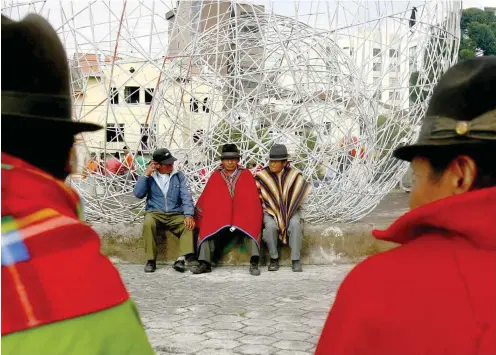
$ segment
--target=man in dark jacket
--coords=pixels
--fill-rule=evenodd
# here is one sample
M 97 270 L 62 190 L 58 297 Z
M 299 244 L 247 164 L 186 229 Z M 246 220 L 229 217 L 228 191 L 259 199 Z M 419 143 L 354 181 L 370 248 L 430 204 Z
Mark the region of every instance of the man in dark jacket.
M 185 175 L 181 172 L 174 169 L 174 162 L 178 159 L 174 158 L 168 149 L 162 148 L 154 151 L 152 160 L 144 174 L 138 180 L 134 189 L 134 195 L 140 199 L 146 197 L 146 213 L 143 226 L 143 235 L 145 246 L 145 253 L 148 261 L 145 267 L 145 272 L 154 272 L 156 268 L 157 248 L 157 224 L 162 223 L 171 232 L 180 238 L 180 253 L 189 263 L 195 263 L 196 259 L 194 247 L 193 232 L 195 225 L 194 218 L 194 205 L 191 193 Z M 186 270 L 185 261 L 181 259 L 174 263 L 174 269 L 181 272 Z
M 442 77 L 432 96 L 417 143 L 397 149 L 394 154 L 397 158 L 411 162 L 415 179 L 410 202 L 411 211 L 398 219 L 386 231 L 372 231 L 376 238 L 399 243 L 399 247 L 369 258 L 352 270 L 341 286 L 322 333 L 316 352 L 320 355 L 378 354 L 382 355 L 435 354 L 496 354 L 496 167 L 494 155 L 496 150 L 496 56 L 475 58 L 457 64 Z

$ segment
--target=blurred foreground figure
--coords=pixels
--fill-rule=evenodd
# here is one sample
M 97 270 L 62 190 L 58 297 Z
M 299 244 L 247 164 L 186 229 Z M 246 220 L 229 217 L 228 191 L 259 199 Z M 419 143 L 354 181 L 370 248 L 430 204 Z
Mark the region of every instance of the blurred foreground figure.
M 354 268 L 342 283 L 324 328 L 316 351 L 318 355 L 341 355 L 476 354 L 485 355 L 496 354 L 496 98 L 496 57 L 480 57 L 462 62 L 448 70 L 435 89 L 416 144 L 399 148 L 394 153 L 396 158 L 411 162 L 415 180 L 411 195 L 410 211 L 396 221 L 385 231 L 372 231 L 376 238 L 401 244 L 397 248 L 369 258 Z
M 90 227 L 81 221 L 82 208 L 78 194 L 63 182 L 75 166 L 73 150 L 74 135 L 86 131 L 94 131 L 102 128 L 98 125 L 71 121 L 72 108 L 67 59 L 61 43 L 53 28 L 39 15 L 30 15 L 20 22 L 14 22 L 3 16 L 1 21 L 2 71 L 1 109 L 2 115 L 2 221 L 1 272 L 2 282 L 1 349 L 3 354 L 71 355 L 154 354 L 143 329 L 135 305 L 130 299 L 118 272 L 107 258 L 101 254 L 99 237 Z

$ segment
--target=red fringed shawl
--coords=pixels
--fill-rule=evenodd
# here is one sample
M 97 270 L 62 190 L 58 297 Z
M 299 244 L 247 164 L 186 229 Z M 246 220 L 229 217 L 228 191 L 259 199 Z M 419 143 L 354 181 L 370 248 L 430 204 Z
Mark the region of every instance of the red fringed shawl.
M 260 246 L 263 215 L 262 208 L 255 180 L 250 171 L 238 166 L 238 171 L 232 182 L 232 188 L 220 169 L 216 170 L 211 176 L 195 207 L 195 218 L 197 226 L 199 230 L 198 247 L 204 241 L 226 227 L 234 227 L 243 232 L 248 236 L 254 239 Z
M 94 230 L 80 221 L 81 209 L 79 196 L 69 186 L 38 169 L 12 156 L 2 153 L 2 218 L 1 275 L 2 279 L 1 298 L 2 305 L 1 326 L 1 334 L 3 335 L 58 321 L 97 312 L 114 306 L 126 301 L 129 297 L 117 271 L 108 259 L 100 253 L 100 239 Z

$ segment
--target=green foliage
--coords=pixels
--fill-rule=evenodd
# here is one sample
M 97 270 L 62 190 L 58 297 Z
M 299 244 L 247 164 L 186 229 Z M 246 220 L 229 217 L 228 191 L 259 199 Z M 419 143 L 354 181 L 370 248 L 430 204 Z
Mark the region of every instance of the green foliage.
M 299 154 L 299 159 L 301 162 L 295 165 L 295 167 L 301 170 L 303 170 L 305 165 L 305 160 L 306 162 L 309 158 L 309 154 L 305 153 L 307 152 L 311 152 L 315 149 L 317 141 L 317 137 L 313 132 L 309 131 L 305 131 L 303 135 L 303 137 L 306 147 L 305 152 Z M 319 149 L 316 150 L 319 151 Z
M 270 143 L 270 139 L 267 128 L 260 128 L 256 130 L 256 136 L 262 144 L 259 144 L 244 132 L 225 121 L 222 121 L 215 129 L 214 137 L 218 146 L 217 151 L 220 156 L 222 149 L 222 145 L 228 143 L 235 143 L 241 151 L 250 151 L 250 157 L 243 157 L 247 160 L 253 160 L 257 163 L 264 161 L 267 153 L 260 148 L 263 146 L 268 146 Z
M 384 157 L 391 153 L 393 147 L 397 142 L 402 140 L 409 133 L 407 128 L 405 130 L 405 125 L 398 121 L 398 119 L 388 117 L 384 115 L 380 115 L 377 119 L 377 138 L 376 140 L 380 158 Z
M 478 52 L 482 52 L 485 55 L 496 55 L 496 16 L 494 12 L 475 8 L 464 9 L 463 11 L 460 24 L 461 28 L 462 38 L 460 43 L 459 60 L 464 60 L 473 57 L 475 57 Z

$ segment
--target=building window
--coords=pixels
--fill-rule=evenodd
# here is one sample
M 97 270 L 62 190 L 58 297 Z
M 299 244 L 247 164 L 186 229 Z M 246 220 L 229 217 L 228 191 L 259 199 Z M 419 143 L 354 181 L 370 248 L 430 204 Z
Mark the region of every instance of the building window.
M 138 104 L 140 100 L 139 99 L 140 87 L 130 86 L 129 87 L 125 87 L 125 97 L 126 103 L 134 104 Z
M 390 85 L 398 85 L 398 78 L 390 78 L 389 81 Z
M 373 56 L 375 57 L 380 55 L 381 50 L 378 48 L 374 48 L 373 51 Z
M 374 98 L 380 100 L 382 99 L 382 92 L 379 88 L 374 94 Z
M 124 140 L 124 124 L 107 123 L 106 138 L 106 142 L 123 142 Z
M 391 64 L 389 68 L 391 72 L 399 72 L 400 70 L 400 69 L 399 65 L 395 64 Z
M 350 56 L 353 56 L 354 52 L 354 48 L 352 47 L 351 46 L 349 52 Z
M 145 104 L 149 105 L 150 104 L 151 104 L 154 94 L 154 88 L 149 88 L 145 89 Z
M 394 58 L 398 57 L 397 56 L 397 50 L 393 49 L 389 49 L 389 57 Z
M 381 78 L 377 76 L 374 76 L 373 79 L 373 83 L 375 84 L 379 84 L 381 82 Z
M 373 63 L 373 71 L 381 71 L 381 63 Z
M 241 32 L 248 33 L 254 33 L 258 32 L 258 26 L 254 25 L 246 25 L 241 28 Z
M 199 112 L 198 109 L 199 109 L 198 107 L 198 103 L 197 99 L 193 98 L 190 98 L 190 112 Z
M 119 104 L 119 96 L 117 88 L 113 87 L 112 87 L 110 92 L 110 96 L 111 104 Z
M 208 99 L 206 96 L 203 101 L 203 112 L 208 113 L 210 112 L 210 110 L 208 106 Z
M 203 139 L 204 134 L 204 130 L 200 130 L 202 129 L 195 131 L 193 135 L 193 142 L 196 143 L 201 144 Z
M 389 94 L 389 99 L 392 100 L 399 100 L 400 98 L 399 92 L 390 91 Z
M 140 131 L 140 137 L 141 135 L 140 144 L 140 150 L 152 150 L 155 148 L 156 128 L 154 124 L 151 128 L 149 124 L 141 124 Z

